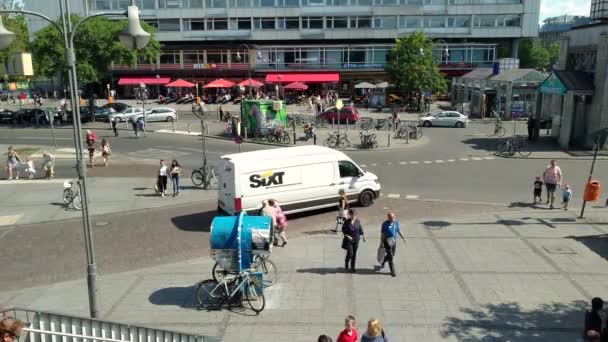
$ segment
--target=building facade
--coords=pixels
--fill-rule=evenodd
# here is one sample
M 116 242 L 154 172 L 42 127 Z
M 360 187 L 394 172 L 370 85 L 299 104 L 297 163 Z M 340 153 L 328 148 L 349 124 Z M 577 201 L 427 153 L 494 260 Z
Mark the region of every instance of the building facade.
M 520 38 L 537 36 L 540 0 L 135 0 L 143 20 L 159 29 L 156 38 L 162 43 L 162 53 L 157 62 L 152 64 L 139 63 L 134 67 L 112 65 L 114 81 L 125 75 L 154 75 L 179 77 L 198 82 L 205 82 L 219 77 L 241 79 L 249 74 L 258 79 L 266 79 L 268 74 L 278 75 L 290 73 L 311 74 L 338 73 L 340 90 L 350 91 L 354 82 L 387 80 L 384 71 L 388 52 L 397 37 L 419 30 L 436 40 L 434 55 L 442 71 L 449 76 L 458 76 L 478 67 L 489 67 L 500 57 L 508 57 L 516 52 Z M 130 0 L 90 0 L 85 9 L 91 12 L 125 10 Z M 45 1 L 25 0 L 26 9 L 49 13 L 47 7 L 56 5 Z M 314 83 L 323 77 L 302 76 L 302 81 Z M 447 47 L 449 54 L 443 53 Z M 72 1 L 82 4 L 81 0 Z
M 571 28 L 575 26 L 590 24 L 591 20 L 589 17 L 585 16 L 561 15 L 563 16 L 552 17 L 545 19 L 539 31 L 539 40 L 543 46 L 547 47 L 555 43 L 560 43 L 560 41 Z

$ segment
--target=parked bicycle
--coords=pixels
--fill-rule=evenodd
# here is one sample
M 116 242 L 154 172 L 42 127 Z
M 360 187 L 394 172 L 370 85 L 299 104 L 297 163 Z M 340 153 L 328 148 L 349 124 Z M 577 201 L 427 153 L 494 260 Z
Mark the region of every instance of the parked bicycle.
M 67 208 L 71 207 L 77 210 L 82 210 L 82 199 L 80 195 L 80 189 L 79 185 L 80 185 L 79 181 L 74 181 L 68 180 L 64 182 L 63 188 L 64 186 L 63 195 L 63 200 Z
M 259 278 L 252 274 L 252 272 L 245 270 L 234 276 L 228 276 L 218 281 L 210 279 L 200 282 L 197 288 L 196 296 L 201 308 L 208 310 L 220 310 L 227 302 L 229 310 L 234 305 L 241 307 L 245 300 L 254 312 L 259 313 L 264 310 L 265 304 L 265 298 L 263 292 L 263 285 Z
M 270 142 L 274 142 L 288 144 L 291 142 L 291 139 L 288 132 L 281 126 L 273 128 L 270 128 L 267 136 L 266 137 L 266 141 Z
M 192 183 L 196 186 L 200 186 L 202 185 L 204 189 L 214 188 L 218 186 L 218 181 L 216 176 L 214 166 L 204 165 L 203 167 L 193 170 L 191 174 L 191 179 Z
M 270 287 L 276 283 L 278 279 L 278 275 L 276 266 L 270 259 L 269 261 L 269 256 L 261 255 L 255 255 L 251 264 L 250 270 L 254 272 L 263 272 L 263 281 L 264 287 Z M 214 280 L 219 282 L 226 277 L 231 274 L 235 274 L 236 273 L 225 269 L 221 264 L 217 263 L 216 262 L 212 270 L 212 275 Z
M 527 157 L 531 155 L 532 152 L 527 148 L 527 139 L 523 136 L 516 136 L 514 137 L 507 138 L 499 143 L 497 147 L 497 154 L 505 156 L 512 156 L 516 153 L 523 157 Z
M 378 146 L 376 134 L 369 132 L 365 132 L 361 131 L 360 133 L 361 145 L 362 148 L 377 148 Z
M 337 132 L 333 132 L 335 133 L 330 133 L 328 137 L 324 142 L 324 146 L 332 148 L 338 148 L 343 149 L 347 148 L 351 146 L 351 143 L 346 134 L 341 134 L 338 136 Z
M 363 130 L 370 130 L 373 126 L 373 119 L 371 118 L 360 118 L 359 123 L 360 126 L 359 127 Z
M 417 140 L 421 138 L 423 134 L 422 129 L 423 128 L 416 126 L 418 125 L 410 125 L 402 124 L 402 126 L 401 124 L 396 132 L 395 130 L 394 138 L 397 139 L 405 139 L 405 138 Z
M 389 119 L 378 119 L 376 125 L 376 129 L 379 130 L 391 130 L 393 127 L 393 123 L 391 118 L 387 118 Z

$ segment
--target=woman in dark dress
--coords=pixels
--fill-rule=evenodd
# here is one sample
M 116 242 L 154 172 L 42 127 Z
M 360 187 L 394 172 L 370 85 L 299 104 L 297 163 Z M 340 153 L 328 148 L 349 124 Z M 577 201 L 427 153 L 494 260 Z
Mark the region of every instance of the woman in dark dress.
M 360 222 L 357 218 L 356 212 L 352 209 L 348 209 L 348 217 L 342 227 L 342 231 L 344 235 L 342 244 L 342 248 L 346 249 L 345 265 L 345 269 L 348 270 L 350 265 L 350 271 L 355 274 L 356 270 L 356 255 L 361 237 L 365 243 L 366 239 Z

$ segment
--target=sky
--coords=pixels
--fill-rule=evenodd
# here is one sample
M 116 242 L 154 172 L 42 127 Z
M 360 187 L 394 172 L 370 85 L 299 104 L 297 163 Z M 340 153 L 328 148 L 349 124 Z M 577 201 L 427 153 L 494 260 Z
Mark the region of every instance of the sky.
M 543 20 L 548 17 L 552 17 L 566 14 L 573 15 L 582 15 L 589 16 L 590 12 L 590 0 L 541 0 L 540 17 L 538 23 L 542 25 Z

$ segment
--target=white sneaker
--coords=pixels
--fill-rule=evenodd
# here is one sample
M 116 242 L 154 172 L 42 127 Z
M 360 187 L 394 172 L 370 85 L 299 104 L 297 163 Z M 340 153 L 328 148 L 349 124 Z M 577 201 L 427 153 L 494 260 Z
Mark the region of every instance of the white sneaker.
M 19 178 L 19 176 L 16 176 L 15 179 L 18 180 Z
M 165 197 L 164 193 L 161 193 L 161 197 Z

